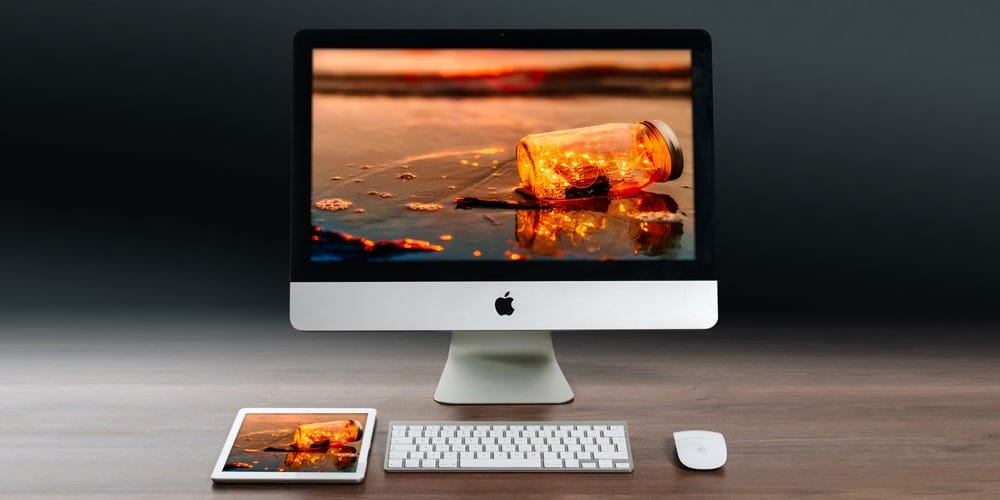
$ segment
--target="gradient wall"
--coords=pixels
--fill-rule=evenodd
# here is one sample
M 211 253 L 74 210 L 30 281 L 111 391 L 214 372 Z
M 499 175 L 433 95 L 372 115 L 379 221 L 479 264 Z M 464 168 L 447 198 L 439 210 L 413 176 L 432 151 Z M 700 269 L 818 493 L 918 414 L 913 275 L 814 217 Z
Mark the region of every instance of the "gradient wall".
M 124 2 L 5 3 L 0 9 L 0 120 L 4 180 L 0 182 L 0 312 L 15 314 L 50 306 L 108 312 L 158 308 L 167 311 L 206 307 L 248 307 L 284 315 L 287 305 L 287 227 L 292 35 L 300 28 L 373 27 L 700 27 L 713 34 L 721 305 L 722 320 L 798 313 L 823 319 L 864 314 L 907 319 L 965 317 L 993 319 L 994 283 L 1000 278 L 997 186 L 1000 180 L 996 133 L 1000 119 L 1000 33 L 994 27 L 1000 7 L 983 2 L 689 2 L 517 1 L 485 3 L 455 1 L 429 6 L 421 2 Z

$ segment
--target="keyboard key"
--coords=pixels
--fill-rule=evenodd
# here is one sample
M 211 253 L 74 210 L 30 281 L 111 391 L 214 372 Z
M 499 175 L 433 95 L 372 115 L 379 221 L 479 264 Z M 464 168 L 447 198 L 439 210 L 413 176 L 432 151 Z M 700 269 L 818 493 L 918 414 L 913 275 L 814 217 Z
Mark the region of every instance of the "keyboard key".
M 479 458 L 469 461 L 460 461 L 461 468 L 498 469 L 527 468 L 539 468 L 543 464 L 538 460 L 522 460 L 520 461 L 510 460 L 480 459 Z

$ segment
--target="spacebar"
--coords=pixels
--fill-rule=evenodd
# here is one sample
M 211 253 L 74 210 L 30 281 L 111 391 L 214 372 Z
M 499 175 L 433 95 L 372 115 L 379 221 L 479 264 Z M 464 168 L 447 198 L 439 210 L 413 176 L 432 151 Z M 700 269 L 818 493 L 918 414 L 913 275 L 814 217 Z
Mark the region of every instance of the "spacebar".
M 479 469 L 499 469 L 522 468 L 532 468 L 536 469 L 541 468 L 541 459 L 532 460 L 492 459 L 484 459 L 464 459 L 460 461 L 459 468 L 470 469 L 478 468 Z

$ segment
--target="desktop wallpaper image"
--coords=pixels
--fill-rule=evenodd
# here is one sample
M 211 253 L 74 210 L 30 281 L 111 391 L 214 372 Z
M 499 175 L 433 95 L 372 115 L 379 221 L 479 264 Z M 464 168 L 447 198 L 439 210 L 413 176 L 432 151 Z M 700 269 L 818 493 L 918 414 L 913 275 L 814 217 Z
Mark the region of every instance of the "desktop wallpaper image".
M 313 230 L 312 261 L 387 259 L 394 260 L 656 259 L 687 260 L 694 259 L 694 173 L 691 107 L 691 56 L 688 50 L 392 50 L 316 49 L 313 58 L 312 140 Z M 520 140 L 527 135 L 614 123 L 635 124 L 648 120 L 662 120 L 676 135 L 684 160 L 679 178 L 640 185 L 641 178 L 658 164 L 640 136 L 617 138 L 618 129 L 588 129 L 560 142 L 539 140 L 535 155 L 550 155 L 551 179 L 531 175 L 525 159 L 514 152 Z M 571 180 L 564 199 L 546 200 L 543 183 L 562 183 Z M 626 182 L 637 186 L 626 194 L 610 193 Z M 535 177 L 534 192 L 527 187 L 528 176 Z

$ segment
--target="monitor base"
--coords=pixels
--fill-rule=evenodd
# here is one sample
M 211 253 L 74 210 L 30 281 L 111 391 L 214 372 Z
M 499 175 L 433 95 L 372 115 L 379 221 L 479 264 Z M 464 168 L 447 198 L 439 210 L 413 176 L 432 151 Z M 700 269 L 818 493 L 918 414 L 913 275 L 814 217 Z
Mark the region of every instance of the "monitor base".
M 550 331 L 517 332 L 503 331 L 457 331 L 452 333 L 451 343 L 447 360 L 434 395 L 435 401 L 446 404 L 561 404 L 571 402 L 574 395 L 555 358 Z

